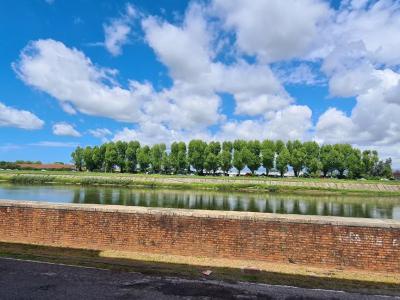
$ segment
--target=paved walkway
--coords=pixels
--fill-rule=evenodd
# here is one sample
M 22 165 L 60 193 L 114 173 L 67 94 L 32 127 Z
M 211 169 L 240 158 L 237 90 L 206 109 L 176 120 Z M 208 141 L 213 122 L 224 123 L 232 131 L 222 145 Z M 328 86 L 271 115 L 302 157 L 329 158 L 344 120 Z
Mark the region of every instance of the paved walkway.
M 116 272 L 107 270 L 34 262 L 0 258 L 0 299 L 113 299 L 225 299 L 353 299 L 395 299 L 395 297 L 390 297 L 354 294 L 336 291 L 317 290 L 280 286 L 274 286 L 262 284 L 240 283 L 228 283 L 210 280 L 191 280 L 168 277 L 146 276 L 139 273 Z

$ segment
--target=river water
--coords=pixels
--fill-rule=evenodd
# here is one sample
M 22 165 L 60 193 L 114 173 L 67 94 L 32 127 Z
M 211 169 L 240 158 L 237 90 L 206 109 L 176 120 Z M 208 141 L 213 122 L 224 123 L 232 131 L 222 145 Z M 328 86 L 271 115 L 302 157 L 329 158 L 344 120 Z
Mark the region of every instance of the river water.
M 0 199 L 21 200 L 67 203 L 121 205 L 153 207 L 162 207 L 196 209 L 244 211 L 291 214 L 336 216 L 368 218 L 395 219 L 400 220 L 400 197 L 374 197 L 336 196 L 317 195 L 313 196 L 294 194 L 255 193 L 219 192 L 209 191 L 143 189 L 97 186 L 93 187 L 50 185 L 21 185 L 5 183 L 0 183 Z

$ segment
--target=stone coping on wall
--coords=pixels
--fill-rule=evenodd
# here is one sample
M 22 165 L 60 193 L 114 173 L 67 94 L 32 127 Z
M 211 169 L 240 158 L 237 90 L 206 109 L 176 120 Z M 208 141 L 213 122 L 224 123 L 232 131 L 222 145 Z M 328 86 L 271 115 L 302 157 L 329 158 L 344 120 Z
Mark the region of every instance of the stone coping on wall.
M 0 207 L 30 208 L 37 209 L 62 210 L 74 210 L 94 212 L 124 213 L 162 215 L 202 218 L 220 218 L 259 221 L 289 223 L 297 223 L 342 226 L 370 227 L 383 228 L 396 228 L 400 229 L 400 221 L 388 219 L 375 219 L 359 218 L 343 217 L 284 214 L 249 212 L 225 211 L 209 210 L 187 209 L 163 208 L 153 208 L 137 206 L 108 205 L 94 204 L 81 204 L 27 201 L 0 199 Z

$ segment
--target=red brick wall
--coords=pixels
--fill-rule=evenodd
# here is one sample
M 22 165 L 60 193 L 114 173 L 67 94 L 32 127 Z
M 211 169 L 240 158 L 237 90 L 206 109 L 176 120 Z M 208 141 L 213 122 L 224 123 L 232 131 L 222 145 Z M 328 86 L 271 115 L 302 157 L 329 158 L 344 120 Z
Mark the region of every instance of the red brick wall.
M 151 253 L 165 253 L 179 255 L 288 262 L 311 265 L 324 265 L 380 271 L 400 272 L 400 222 L 363 219 L 280 215 L 255 213 L 203 211 L 91 205 L 57 205 L 22 202 L 0 201 L 0 241 L 103 250 L 112 250 L 135 251 Z

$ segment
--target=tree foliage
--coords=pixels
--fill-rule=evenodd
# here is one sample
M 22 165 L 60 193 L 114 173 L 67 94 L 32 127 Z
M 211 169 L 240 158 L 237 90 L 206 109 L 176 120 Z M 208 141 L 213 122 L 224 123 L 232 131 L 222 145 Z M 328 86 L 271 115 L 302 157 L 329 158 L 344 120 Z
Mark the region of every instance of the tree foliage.
M 240 140 L 220 142 L 216 141 L 206 142 L 199 139 L 189 141 L 188 147 L 185 142 L 173 142 L 169 148 L 164 144 L 155 144 L 150 147 L 146 145 L 140 145 L 139 141 L 122 142 L 124 141 L 110 142 L 98 146 L 82 148 L 78 146 L 71 154 L 72 160 L 78 170 L 113 172 L 117 169 L 121 172 L 146 172 L 170 174 L 183 174 L 194 171 L 202 176 L 205 172 L 212 175 L 218 172 L 226 175 L 234 167 L 240 175 L 246 168 L 254 175 L 261 167 L 265 169 L 265 175 L 269 175 L 273 170 L 283 176 L 291 169 L 295 176 L 327 177 L 328 176 L 342 178 L 392 178 L 391 159 L 380 160 L 377 152 L 372 150 L 361 151 L 348 144 L 320 145 L 314 141 L 303 142 L 296 140 L 287 142 L 267 140 L 261 142 L 257 140 Z

